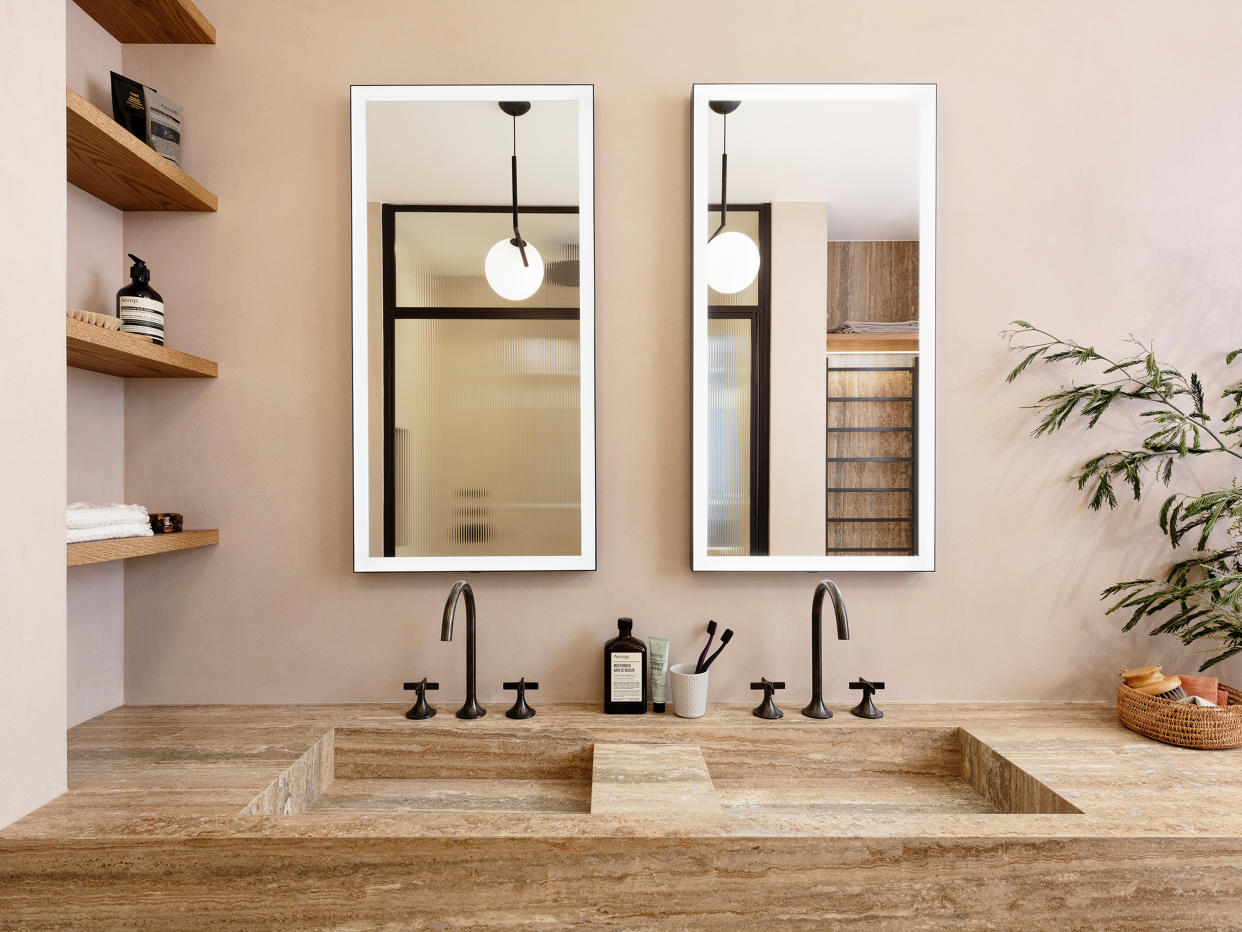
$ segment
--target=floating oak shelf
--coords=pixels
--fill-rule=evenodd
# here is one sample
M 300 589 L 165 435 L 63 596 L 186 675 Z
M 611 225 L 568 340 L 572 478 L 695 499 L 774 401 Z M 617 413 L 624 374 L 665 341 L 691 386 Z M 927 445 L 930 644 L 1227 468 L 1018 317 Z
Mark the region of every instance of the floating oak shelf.
M 71 89 L 66 88 L 67 124 L 67 174 L 69 182 L 121 210 L 144 211 L 217 211 L 217 197 L 175 165 L 165 159 Z
M 916 353 L 919 349 L 919 337 L 917 333 L 827 333 L 826 352 L 905 352 Z
M 108 330 L 67 317 L 67 364 L 72 367 L 128 378 L 217 378 L 218 368 L 215 362 L 162 346 L 131 334 Z
M 216 44 L 216 35 L 214 27 L 190 0 L 76 0 L 77 5 L 120 42 L 139 44 Z
M 123 538 L 67 544 L 67 567 L 77 566 L 205 547 L 219 544 L 219 531 L 215 529 L 199 529 L 167 534 L 159 534 L 148 537 Z

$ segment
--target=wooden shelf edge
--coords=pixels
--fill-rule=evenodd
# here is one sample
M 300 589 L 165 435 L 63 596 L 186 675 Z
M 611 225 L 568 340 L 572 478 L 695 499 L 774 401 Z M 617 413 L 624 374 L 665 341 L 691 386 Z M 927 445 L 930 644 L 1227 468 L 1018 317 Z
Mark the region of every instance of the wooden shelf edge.
M 827 333 L 826 352 L 904 352 L 917 353 L 919 349 L 919 335 L 915 333 Z
M 146 537 L 124 538 L 67 544 L 67 566 L 72 567 L 216 545 L 219 541 L 219 531 L 215 529 L 198 529 L 169 534 L 163 534 Z
M 216 44 L 216 29 L 191 0 L 76 0 L 77 5 L 121 43 L 144 44 Z
M 135 335 L 109 330 L 67 317 L 67 364 L 71 367 L 127 378 L 217 378 L 219 366 L 215 362 L 173 349 L 157 345 Z
M 218 197 L 193 178 L 164 158 L 70 88 L 66 88 L 67 154 L 67 176 L 70 183 L 121 210 L 172 211 L 217 211 Z

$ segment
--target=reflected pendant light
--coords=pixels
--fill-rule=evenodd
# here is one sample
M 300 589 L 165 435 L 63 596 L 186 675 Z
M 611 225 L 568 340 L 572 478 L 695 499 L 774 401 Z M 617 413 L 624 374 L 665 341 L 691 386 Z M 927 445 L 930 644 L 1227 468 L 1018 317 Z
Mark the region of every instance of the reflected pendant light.
M 721 223 L 708 240 L 707 251 L 707 280 L 710 287 L 719 293 L 734 294 L 749 286 L 756 278 L 760 265 L 760 256 L 758 248 L 752 239 L 743 233 L 735 231 L 726 231 L 727 217 L 727 115 L 740 107 L 740 101 L 727 101 L 713 100 L 708 103 L 712 111 L 722 116 L 724 130 L 723 134 L 721 176 Z
M 522 239 L 519 229 L 518 212 L 518 193 L 516 143 L 516 118 L 530 111 L 531 105 L 528 101 L 501 101 L 498 106 L 513 119 L 513 153 L 511 158 L 512 210 L 513 237 L 500 240 L 491 247 L 485 259 L 485 276 L 491 288 L 501 297 L 511 301 L 520 301 L 530 297 L 539 289 L 544 277 L 544 263 L 536 248 Z

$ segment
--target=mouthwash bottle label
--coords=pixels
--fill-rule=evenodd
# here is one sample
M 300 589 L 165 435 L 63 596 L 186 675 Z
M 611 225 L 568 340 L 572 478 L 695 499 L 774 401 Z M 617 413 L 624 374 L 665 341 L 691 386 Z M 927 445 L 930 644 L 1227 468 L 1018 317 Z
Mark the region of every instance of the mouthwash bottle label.
M 611 702 L 641 702 L 643 698 L 642 687 L 642 673 L 643 655 L 639 652 L 617 652 L 610 655 L 611 667 L 611 694 L 609 698 Z

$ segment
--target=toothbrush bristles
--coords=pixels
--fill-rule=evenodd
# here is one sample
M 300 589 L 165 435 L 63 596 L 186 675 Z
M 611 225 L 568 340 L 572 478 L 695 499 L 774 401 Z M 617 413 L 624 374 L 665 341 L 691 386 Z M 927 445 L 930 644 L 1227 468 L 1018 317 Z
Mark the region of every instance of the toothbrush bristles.
M 716 651 L 709 656 L 695 671 L 701 673 L 706 671 L 723 651 L 725 646 L 731 639 L 733 635 L 733 630 L 726 628 L 721 636 L 720 643 Z

